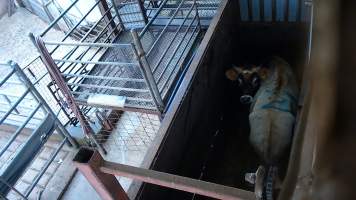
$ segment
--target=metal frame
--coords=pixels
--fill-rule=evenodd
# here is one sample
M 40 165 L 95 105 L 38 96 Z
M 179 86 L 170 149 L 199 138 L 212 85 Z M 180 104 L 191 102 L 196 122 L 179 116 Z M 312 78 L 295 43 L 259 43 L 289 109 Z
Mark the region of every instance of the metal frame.
M 73 160 L 75 164 L 84 175 L 92 186 L 98 192 L 102 199 L 111 200 L 128 199 L 128 198 L 123 190 L 116 190 L 112 188 L 121 188 L 120 182 L 116 181 L 115 176 L 126 177 L 132 179 L 165 187 L 179 190 L 214 198 L 218 199 L 235 200 L 250 200 L 255 199 L 254 193 L 240 189 L 230 187 L 203 181 L 156 171 L 105 161 L 97 151 L 86 148 L 81 148 Z M 114 181 L 109 181 L 109 177 L 114 178 Z M 122 198 L 123 195 L 126 198 Z
M 3 66 L 8 66 L 11 70 L 0 83 L 0 87 L 6 84 L 11 84 L 11 78 L 18 78 L 26 88 L 25 92 L 21 95 L 8 111 L 1 118 L 0 125 L 6 125 L 9 117 L 21 103 L 27 101 L 26 96 L 31 95 L 33 96 L 33 100 L 37 101 L 37 106 L 35 106 L 25 121 L 14 130 L 11 137 L 4 146 L 0 149 L 0 157 L 4 155 L 4 154 L 14 142 L 15 140 L 28 126 L 29 121 L 33 119 L 35 115 L 41 111 L 45 113 L 45 117 L 37 128 L 33 130 L 31 134 L 22 147 L 16 151 L 16 155 L 3 166 L 1 167 L 0 172 L 1 177 L 0 192 L 2 196 L 6 196 L 9 191 L 13 190 L 17 193 L 19 193 L 13 186 L 39 152 L 48 139 L 53 133 L 56 130 L 58 134 L 62 136 L 63 140 L 36 177 L 25 194 L 20 194 L 20 196 L 27 198 L 46 171 L 58 153 L 66 143 L 70 146 L 78 147 L 78 143 L 69 133 L 59 120 L 55 114 L 19 66 L 14 61 L 10 61 L 6 64 L 0 64 Z

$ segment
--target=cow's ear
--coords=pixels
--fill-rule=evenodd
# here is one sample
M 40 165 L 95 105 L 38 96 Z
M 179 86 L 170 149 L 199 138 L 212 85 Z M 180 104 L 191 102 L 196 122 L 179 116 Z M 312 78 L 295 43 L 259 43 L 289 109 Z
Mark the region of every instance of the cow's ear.
M 230 80 L 233 81 L 237 80 L 238 74 L 239 76 L 239 71 L 240 71 L 238 67 L 234 66 L 232 68 L 228 69 L 225 73 L 226 77 Z
M 259 66 L 257 72 L 261 79 L 264 80 L 268 77 L 268 72 L 269 74 L 268 68 L 263 66 Z

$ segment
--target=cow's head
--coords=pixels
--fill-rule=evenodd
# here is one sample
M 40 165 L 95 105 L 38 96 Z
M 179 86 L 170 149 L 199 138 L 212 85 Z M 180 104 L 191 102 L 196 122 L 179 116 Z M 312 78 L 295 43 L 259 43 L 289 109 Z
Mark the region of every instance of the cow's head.
M 234 66 L 226 71 L 225 76 L 230 80 L 236 82 L 238 86 L 241 90 L 242 94 L 240 98 L 240 102 L 244 104 L 250 104 L 252 101 L 254 96 L 258 90 L 260 86 L 261 82 L 265 77 L 264 76 L 265 70 L 258 66 L 254 65 L 246 65 L 244 66 L 239 66 L 241 67 Z

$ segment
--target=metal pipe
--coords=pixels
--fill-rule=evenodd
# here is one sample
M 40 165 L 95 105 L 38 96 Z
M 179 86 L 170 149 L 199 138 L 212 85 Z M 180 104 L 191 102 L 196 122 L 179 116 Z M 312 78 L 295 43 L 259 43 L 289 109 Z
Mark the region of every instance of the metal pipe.
M 124 190 L 118 181 L 115 176 L 101 172 L 99 168 L 104 161 L 101 155 L 96 151 L 95 152 L 89 149 L 85 148 L 81 148 L 73 160 L 75 165 L 78 169 L 86 178 L 91 185 L 98 193 L 102 200 L 129 200 L 129 198 Z M 88 158 L 87 154 L 93 152 L 94 152 Z
M 173 75 L 174 71 L 172 71 L 172 72 L 166 80 L 160 90 L 160 92 L 163 92 L 164 88 L 168 83 L 169 80 L 172 75 Z M 194 35 L 195 30 L 199 27 L 197 26 L 196 26 L 191 36 L 188 41 L 188 44 L 190 44 L 189 43 L 193 37 Z M 177 60 L 177 64 L 182 57 L 183 55 L 183 53 L 182 53 Z M 186 45 L 183 50 L 183 52 L 187 49 L 188 46 L 189 45 L 187 45 Z M 199 34 L 200 28 L 199 30 L 196 37 L 194 39 L 195 41 L 196 39 Z
M 125 30 L 125 28 L 119 12 L 116 4 L 115 0 L 111 0 L 112 6 L 113 6 L 116 13 L 116 15 L 119 21 L 119 24 L 121 24 L 121 27 L 119 27 L 123 30 Z
M 101 79 L 115 81 L 122 81 L 137 82 L 141 82 L 145 83 L 145 80 L 143 79 L 127 78 L 116 77 L 108 76 L 102 76 L 92 75 L 76 74 L 71 74 L 63 73 L 62 75 L 66 77 L 78 77 L 91 79 Z
M 162 9 L 165 4 L 166 4 L 168 0 L 164 0 L 161 4 L 157 11 L 152 18 L 151 18 L 143 29 L 143 31 L 142 29 L 139 35 L 139 38 L 143 37 L 144 33 L 145 33 L 156 18 Z
M 174 34 L 174 35 L 170 40 L 169 45 L 168 43 L 167 47 L 160 57 L 157 63 L 154 67 L 153 69 L 153 73 L 155 73 L 156 70 L 163 60 L 164 57 L 170 48 L 173 42 L 176 38 L 179 32 L 182 28 L 184 23 L 186 22 L 187 18 L 190 14 L 191 13 L 194 6 L 192 6 L 187 15 L 183 21 L 182 23 Z M 190 27 L 196 18 L 193 18 L 186 31 L 187 33 L 190 28 Z M 182 37 L 182 41 L 184 41 L 185 38 L 184 38 L 186 34 Z M 166 65 L 167 67 L 169 66 L 167 65 Z M 159 81 L 160 80 L 156 81 L 159 82 Z
M 159 35 L 156 39 L 154 43 L 152 44 L 150 49 L 148 50 L 147 55 L 148 56 L 149 56 L 151 52 L 156 45 L 157 43 L 165 32 L 170 24 L 173 20 L 174 18 L 178 13 L 181 7 L 186 0 L 182 0 L 173 14 L 165 26 L 162 30 Z
M 134 66 L 138 66 L 138 64 L 136 63 L 130 63 L 114 62 L 97 61 L 87 61 L 77 60 L 61 59 L 52 59 L 56 62 L 69 62 L 73 63 L 88 64 L 105 65 L 117 65 Z
M 143 3 L 141 0 L 136 0 L 139 7 L 140 12 L 144 20 L 145 24 L 148 22 L 148 18 L 146 13 L 145 10 Z
M 11 189 L 11 190 L 15 191 L 15 193 L 19 195 L 23 200 L 29 200 L 21 193 L 13 186 L 8 183 L 0 176 L 0 182 L 1 182 Z M 7 199 L 5 200 L 9 200 L 8 199 L 0 194 L 1 197 Z
M 0 81 L 0 87 L 15 73 L 15 70 L 13 69 L 9 72 L 11 73 L 9 73 L 5 76 L 3 80 Z
M 190 27 L 188 27 L 184 34 L 180 43 L 178 43 L 170 57 L 168 63 L 166 65 L 167 67 L 162 72 L 159 76 L 157 82 L 158 83 L 159 83 L 161 79 L 163 76 L 163 75 L 168 67 L 171 63 L 174 57 L 178 50 L 179 49 L 186 38 L 185 38 L 191 28 L 191 26 L 193 23 L 195 19 L 191 21 Z M 191 38 L 192 36 L 193 35 L 194 35 L 197 28 L 197 25 L 193 30 L 191 34 L 192 34 L 189 38 L 187 43 L 186 46 L 188 46 Z M 183 55 L 186 48 L 185 47 L 181 54 L 182 55 Z M 181 59 L 181 56 L 180 57 Z
M 45 35 L 60 19 L 79 1 L 80 0 L 76 0 L 65 10 L 52 22 L 51 23 L 40 35 L 41 37 Z
M 25 74 L 18 65 L 18 64 L 12 61 L 9 61 L 9 64 L 16 70 L 18 75 L 19 75 L 26 86 L 31 89 L 31 92 L 38 101 L 41 102 L 46 111 L 51 114 L 54 118 L 58 127 L 62 132 L 68 139 L 73 146 L 77 147 L 79 146 L 77 141 L 73 138 L 63 125 L 56 116 L 45 100 L 37 90 Z
M 148 62 L 137 32 L 135 31 L 137 30 L 131 30 L 131 32 L 133 39 L 134 44 L 133 49 L 140 64 L 140 69 L 145 78 L 146 81 L 152 97 L 156 105 L 157 108 L 161 113 L 164 109 L 164 104 L 161 96 L 160 95 L 157 85 Z
M 139 92 L 146 93 L 144 92 L 149 92 L 149 90 L 145 89 L 126 88 L 120 87 L 104 86 L 88 84 L 72 83 L 66 83 L 69 85 L 77 86 L 81 87 L 90 88 L 107 89 L 113 90 L 126 91 Z
M 30 186 L 27 190 L 24 196 L 28 197 L 32 191 L 35 187 L 38 182 L 39 182 L 43 175 L 54 160 L 55 158 L 63 147 L 66 142 L 67 142 L 67 138 L 65 137 L 63 140 L 52 155 L 50 159 L 46 162 L 45 166 L 42 167 L 40 172 L 39 173 L 33 181 Z
M 231 200 L 254 200 L 255 196 L 253 192 L 248 191 L 226 186 L 208 182 L 190 178 L 156 171 L 152 170 L 135 167 L 106 161 L 103 161 L 100 170 L 105 173 L 128 178 L 152 184 L 183 191 L 201 195 L 218 199 Z
M 127 43 L 126 44 L 124 43 L 119 44 L 117 43 L 94 43 L 76 42 L 62 42 L 48 41 L 44 41 L 45 44 L 50 45 L 54 45 L 71 46 L 82 46 L 99 47 L 109 47 L 107 48 L 116 47 L 131 47 L 131 44 Z
M 5 153 L 8 148 L 12 143 L 25 127 L 35 114 L 41 106 L 43 104 L 39 103 L 36 107 L 30 114 L 22 125 L 18 128 L 17 129 L 11 136 L 11 137 L 3 147 L 0 152 L 0 157 Z
M 22 95 L 12 106 L 1 119 L 0 122 L 1 125 L 4 122 L 8 115 L 10 115 L 10 114 L 16 107 L 24 98 L 30 91 L 31 90 L 27 89 L 26 90 Z

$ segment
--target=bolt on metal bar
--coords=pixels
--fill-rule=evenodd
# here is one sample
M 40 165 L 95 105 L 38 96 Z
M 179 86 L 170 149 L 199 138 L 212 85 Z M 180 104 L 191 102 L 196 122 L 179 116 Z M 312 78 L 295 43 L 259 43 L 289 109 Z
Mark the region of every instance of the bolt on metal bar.
M 49 160 L 48 159 L 45 165 L 44 165 L 39 173 L 33 181 L 30 186 L 27 190 L 24 196 L 28 197 L 37 184 L 40 180 L 46 171 L 54 160 L 55 158 L 63 147 L 66 142 L 67 142 L 67 138 L 65 137 L 60 144 L 56 149 L 55 151 L 51 156 Z
M 139 38 L 142 38 L 145 33 L 154 21 L 162 9 L 165 4 L 166 4 L 168 0 L 164 0 L 161 4 L 159 8 L 158 8 L 156 13 L 154 15 L 148 22 L 141 32 L 139 34 Z
M 0 152 L 0 157 L 5 153 L 8 148 L 13 142 L 16 138 L 21 132 L 32 118 L 36 113 L 41 106 L 42 105 L 40 102 L 30 114 L 22 125 L 18 128 L 17 129 L 11 136 L 11 137 L 7 142 L 2 148 Z
M 187 0 L 182 0 L 171 17 L 165 26 L 162 30 L 159 35 L 156 39 L 154 43 L 152 44 L 150 49 L 147 52 L 147 56 L 149 56 L 152 51 L 155 46 L 156 48 L 156 45 L 157 43 L 166 31 L 168 27 L 174 19 L 175 17 L 178 13 L 181 7 L 184 3 Z
M 13 69 L 9 72 L 11 73 L 9 73 L 5 76 L 3 80 L 2 79 L 0 83 L 0 87 L 15 73 L 15 70 Z
M 73 146 L 77 148 L 79 146 L 77 141 L 74 139 L 63 125 L 56 116 L 45 100 L 37 90 L 25 74 L 18 65 L 18 64 L 12 61 L 9 62 L 9 63 L 16 71 L 16 72 L 20 77 L 23 81 L 26 86 L 31 89 L 31 92 L 36 99 L 43 104 L 43 106 L 47 112 L 51 114 L 54 118 L 58 127 L 61 131 L 61 133 L 65 135 Z
M 191 28 L 192 25 L 196 18 L 196 16 L 191 22 L 189 26 L 185 32 L 180 43 L 177 44 L 174 50 L 169 59 L 168 63 L 166 63 L 167 67 L 162 71 L 157 80 L 157 83 L 159 83 L 161 79 L 163 76 L 163 75 L 166 71 L 166 70 L 171 63 L 178 50 L 179 49 L 186 38 L 185 38 Z M 194 29 L 192 33 L 193 36 L 194 34 L 196 29 Z M 185 44 L 188 45 L 189 45 L 189 43 Z M 184 54 L 184 51 L 181 53 Z M 158 64 L 160 64 L 159 62 Z M 158 68 L 158 65 L 157 66 Z
M 63 76 L 68 77 L 79 77 L 91 79 L 101 79 L 115 81 L 122 81 L 139 82 L 145 82 L 145 80 L 143 79 L 127 78 L 118 77 L 106 76 L 87 75 L 81 74 L 72 74 L 62 73 Z
M 26 90 L 22 95 L 12 106 L 1 119 L 0 122 L 1 125 L 5 120 L 17 106 L 24 98 L 30 91 L 30 89 L 26 89 Z
M 185 18 L 182 23 L 174 34 L 172 38 L 170 38 L 170 41 L 165 50 L 161 55 L 157 63 L 154 67 L 153 69 L 153 73 L 155 73 L 156 70 L 163 60 L 164 56 L 166 55 L 172 44 L 175 40 L 178 35 L 179 32 L 182 28 L 187 19 L 187 18 L 190 14 L 192 12 L 193 6 L 192 6 L 187 15 Z M 187 29 L 186 33 L 189 29 L 189 28 L 194 21 L 196 19 L 194 18 L 193 17 L 192 21 Z M 183 35 L 182 42 L 185 39 Z M 157 82 L 159 82 L 158 80 Z M 168 68 L 168 65 L 167 66 Z
M 144 92 L 149 92 L 149 90 L 143 89 L 126 88 L 120 87 L 104 86 L 89 84 L 72 83 L 66 83 L 69 85 L 78 86 L 80 87 L 91 88 L 108 89 L 113 90 L 126 91 L 139 92 L 146 93 Z
M 136 63 L 129 63 L 117 62 L 113 62 L 97 61 L 88 61 L 76 60 L 60 59 L 52 59 L 56 62 L 69 62 L 73 63 L 88 64 L 106 65 L 114 65 L 131 66 L 138 66 L 138 64 Z
M 75 5 L 79 0 L 76 0 L 66 9 L 51 23 L 40 35 L 41 37 L 45 35 L 55 24 L 57 24 L 60 19 Z
M 145 78 L 147 82 L 148 87 L 150 90 L 151 95 L 158 109 L 161 113 L 164 109 L 164 104 L 161 96 L 160 95 L 159 91 L 147 59 L 141 43 L 138 34 L 135 30 L 131 30 L 131 36 L 132 34 L 134 44 L 133 49 L 140 64 L 140 69 Z

